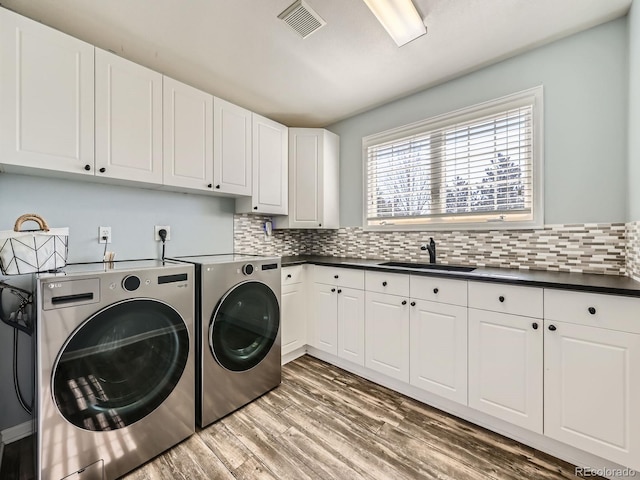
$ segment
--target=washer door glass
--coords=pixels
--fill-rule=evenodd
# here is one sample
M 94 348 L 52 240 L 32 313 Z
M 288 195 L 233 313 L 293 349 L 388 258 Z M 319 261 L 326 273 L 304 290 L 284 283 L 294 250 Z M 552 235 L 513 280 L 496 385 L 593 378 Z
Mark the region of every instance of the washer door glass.
M 220 365 L 232 371 L 243 371 L 248 370 L 260 363 L 268 353 L 275 342 L 279 327 L 280 316 L 278 301 L 272 290 L 261 282 L 250 281 L 238 285 L 228 292 L 222 299 L 215 310 L 210 324 L 209 335 L 209 342 L 212 353 Z
M 143 418 L 158 407 L 170 394 L 180 379 L 186 365 L 189 351 L 189 335 L 183 319 L 173 308 L 161 302 L 148 299 L 134 299 L 110 305 L 93 316 L 74 332 L 58 357 L 53 374 L 53 395 L 57 406 L 63 416 L 71 423 L 85 430 L 102 431 L 123 428 Z

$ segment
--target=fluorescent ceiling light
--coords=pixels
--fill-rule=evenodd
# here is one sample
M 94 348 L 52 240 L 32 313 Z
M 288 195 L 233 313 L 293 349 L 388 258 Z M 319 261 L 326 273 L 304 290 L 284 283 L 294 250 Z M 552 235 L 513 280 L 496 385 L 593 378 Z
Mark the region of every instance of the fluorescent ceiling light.
M 411 0 L 364 0 L 364 1 L 399 47 L 427 33 L 426 28 L 423 21 Z

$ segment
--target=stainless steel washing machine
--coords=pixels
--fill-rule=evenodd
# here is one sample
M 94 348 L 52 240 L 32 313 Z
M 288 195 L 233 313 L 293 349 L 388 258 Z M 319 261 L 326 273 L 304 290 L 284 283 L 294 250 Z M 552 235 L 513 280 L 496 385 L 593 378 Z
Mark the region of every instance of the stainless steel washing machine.
M 281 383 L 280 310 L 281 279 L 280 274 L 280 257 L 263 257 L 232 254 L 190 257 L 180 257 L 173 260 L 190 262 L 195 265 L 197 282 L 196 295 L 198 357 L 196 362 L 197 368 L 196 418 L 199 426 L 204 427 L 255 399 Z
M 133 469 L 194 433 L 195 427 L 194 403 L 195 377 L 193 330 L 194 326 L 194 266 L 185 264 L 166 264 L 153 260 L 93 264 L 69 265 L 59 274 L 41 276 L 37 279 L 38 313 L 36 329 L 37 369 L 37 440 L 38 478 L 49 480 L 68 478 L 90 480 L 114 479 Z

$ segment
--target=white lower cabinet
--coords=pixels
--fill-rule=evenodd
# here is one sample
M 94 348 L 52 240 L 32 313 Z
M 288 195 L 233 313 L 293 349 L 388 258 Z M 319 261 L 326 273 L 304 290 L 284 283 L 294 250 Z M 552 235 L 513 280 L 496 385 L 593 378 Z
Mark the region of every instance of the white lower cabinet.
M 364 291 L 360 289 L 364 282 L 363 271 L 328 267 L 315 267 L 313 274 L 316 281 L 312 286 L 313 315 L 309 325 L 309 333 L 311 346 L 359 365 L 364 366 L 364 324 L 365 320 Z M 351 285 L 348 288 L 342 285 Z
M 282 355 L 286 355 L 306 345 L 306 296 L 303 282 L 290 285 L 283 285 L 281 293 L 281 351 Z
M 365 306 L 366 313 L 365 326 L 365 366 L 388 376 L 409 383 L 409 351 L 410 309 L 408 298 L 399 296 L 367 291 Z
M 338 339 L 338 356 L 364 367 L 365 360 L 364 355 L 365 342 L 364 338 L 365 320 L 365 295 L 364 291 L 350 288 L 343 288 L 339 287 L 337 291 L 337 311 Z
M 412 299 L 410 315 L 410 383 L 414 386 L 465 405 L 467 404 L 467 307 Z
M 544 343 L 545 371 L 544 385 L 545 409 L 544 432 L 547 436 L 640 471 L 640 335 L 545 319 Z
M 469 406 L 476 409 L 537 433 L 543 432 L 543 341 L 542 320 L 515 315 L 470 308 L 468 312 L 468 355 L 469 367 L 468 392 Z

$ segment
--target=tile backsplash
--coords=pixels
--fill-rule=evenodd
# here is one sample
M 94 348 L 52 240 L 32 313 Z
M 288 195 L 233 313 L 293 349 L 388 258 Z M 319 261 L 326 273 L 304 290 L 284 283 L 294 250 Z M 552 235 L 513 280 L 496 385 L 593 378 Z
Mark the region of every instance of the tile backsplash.
M 628 275 L 636 280 L 640 281 L 640 221 L 630 222 L 626 224 L 626 273 Z
M 433 236 L 437 244 L 437 258 L 439 263 L 460 264 L 489 267 L 513 268 L 601 274 L 624 275 L 629 267 L 625 264 L 627 257 L 634 260 L 630 270 L 640 276 L 640 222 L 626 224 L 622 223 L 551 225 L 535 230 L 453 231 L 429 233 L 421 232 L 391 232 L 365 231 L 359 227 L 350 227 L 333 230 L 274 230 L 271 237 L 264 236 L 263 224 L 269 217 L 243 214 L 234 216 L 235 252 L 244 253 L 288 255 L 323 255 L 360 258 L 380 258 L 392 260 L 428 261 L 428 252 L 420 250 L 420 245 L 429 241 L 429 237 Z M 634 242 L 631 248 L 627 243 L 627 235 Z

